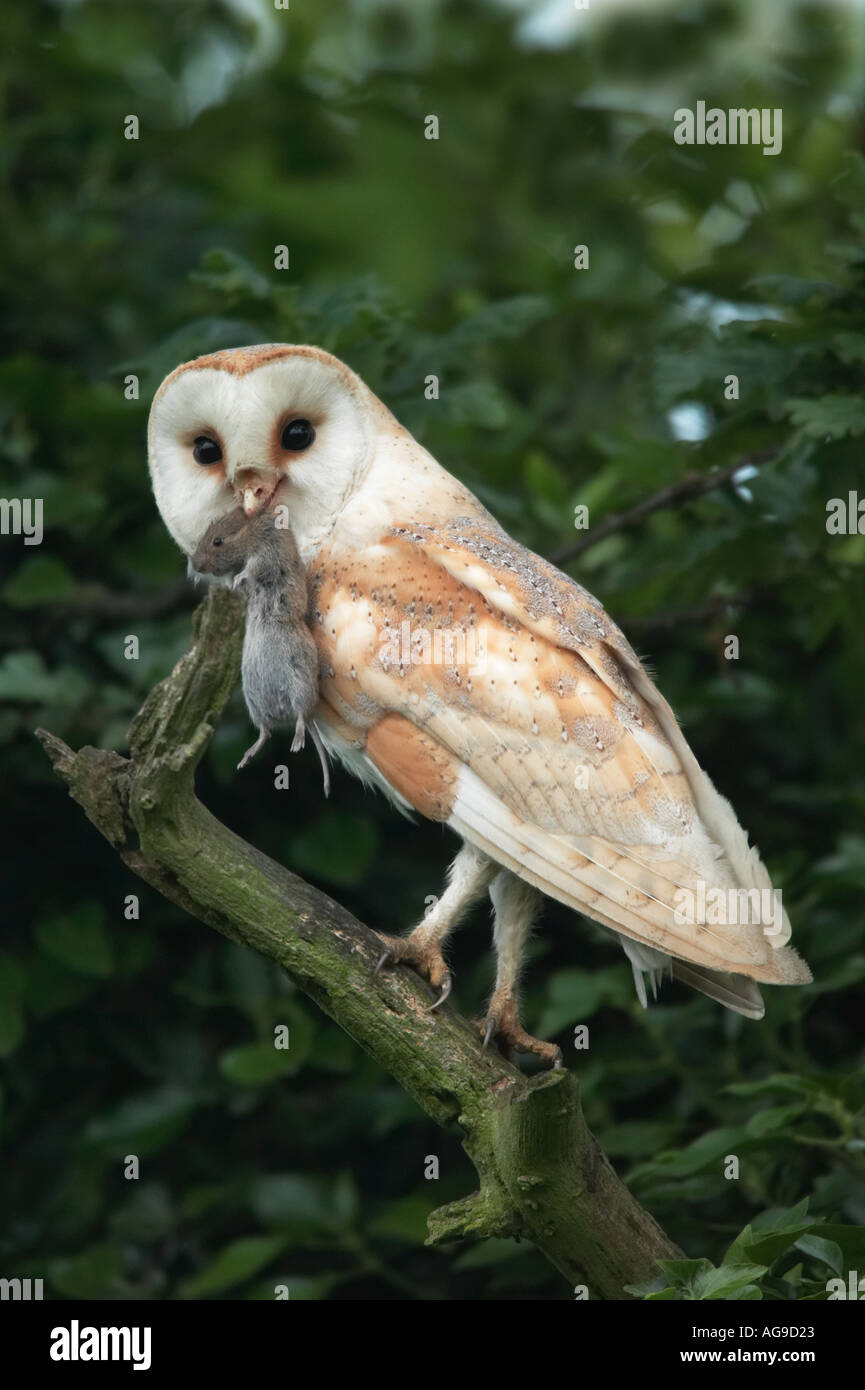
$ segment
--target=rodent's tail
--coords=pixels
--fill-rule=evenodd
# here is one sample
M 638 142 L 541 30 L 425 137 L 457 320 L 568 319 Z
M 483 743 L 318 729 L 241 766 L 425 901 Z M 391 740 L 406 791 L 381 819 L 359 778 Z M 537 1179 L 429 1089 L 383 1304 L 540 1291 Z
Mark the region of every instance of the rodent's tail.
M 330 786 L 329 768 L 324 746 L 315 724 L 314 721 L 310 721 L 308 727 L 314 744 L 318 752 L 320 758 L 323 774 L 324 793 L 327 798 L 329 796 Z

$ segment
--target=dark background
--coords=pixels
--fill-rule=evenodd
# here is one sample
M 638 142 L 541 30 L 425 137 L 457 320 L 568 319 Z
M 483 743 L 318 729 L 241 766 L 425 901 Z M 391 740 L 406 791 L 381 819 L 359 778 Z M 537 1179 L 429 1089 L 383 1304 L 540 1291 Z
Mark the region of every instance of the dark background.
M 52 1297 L 272 1297 L 276 1282 L 309 1299 L 565 1299 L 572 1294 L 533 1249 L 504 1240 L 447 1253 L 422 1248 L 428 1211 L 472 1189 L 474 1173 L 461 1150 L 271 965 L 224 942 L 131 877 L 55 780 L 32 734 L 42 724 L 72 743 L 122 748 L 129 716 L 188 645 L 194 595 L 150 495 L 145 456 L 146 410 L 161 377 L 178 362 L 219 347 L 262 341 L 314 342 L 346 359 L 444 465 L 468 483 L 516 537 L 546 555 L 574 540 L 573 506 L 588 503 L 593 523 L 684 477 L 776 449 L 755 474 L 607 538 L 570 565 L 647 657 L 700 759 L 762 849 L 816 979 L 807 989 L 767 990 L 767 1020 L 755 1025 L 673 985 L 648 1012 L 638 1007 L 624 955 L 602 931 L 551 903 L 534 944 L 526 991 L 526 1025 L 561 1042 L 582 1080 L 586 1115 L 618 1170 L 689 1256 L 714 1261 L 752 1219 L 794 1231 L 759 1283 L 764 1297 L 820 1296 L 833 1267 L 865 1267 L 865 1207 L 862 1053 L 865 535 L 827 535 L 826 502 L 863 486 L 865 284 L 861 10 L 857 6 L 724 3 L 593 7 L 369 0 L 275 10 L 264 0 L 32 3 L 6 8 L 0 204 L 5 315 L 0 362 L 0 495 L 44 498 L 46 536 L 40 548 L 3 535 L 0 697 L 4 805 L 0 1016 L 0 1274 L 42 1276 Z M 310 748 L 287 796 L 274 791 L 266 765 L 233 772 L 252 734 L 238 694 L 199 774 L 201 798 L 235 830 L 388 932 L 418 920 L 456 847 L 448 831 L 407 821 L 340 772 L 326 805 Z M 676 146 L 672 112 L 697 103 L 783 108 L 783 148 Z M 479 910 L 454 944 L 458 1006 L 480 1014 L 493 972 L 487 911 Z M 831 1223 L 827 1238 L 787 1249 L 812 1215 Z M 272 1027 L 289 1022 L 292 1050 L 274 1061 Z M 577 1022 L 591 1025 L 588 1054 L 568 1043 Z M 140 1181 L 123 1178 L 124 1155 L 140 1156 Z M 291 270 L 274 270 L 274 246 L 290 246 Z M 576 243 L 589 245 L 590 270 L 572 268 Z M 422 1177 L 427 1154 L 440 1156 L 440 1181 Z M 439 115 L 440 140 L 424 140 L 425 115 Z M 739 661 L 723 659 L 725 635 L 740 637 Z M 427 374 L 440 375 L 441 399 L 423 398 Z M 140 376 L 140 400 L 124 399 L 126 374 Z M 739 1180 L 723 1179 L 725 1155 L 739 1155 Z M 140 660 L 124 660 L 125 635 L 139 636 Z M 724 377 L 739 375 L 739 400 L 724 400 Z M 128 893 L 140 895 L 140 920 L 123 916 Z M 139 116 L 140 139 L 123 139 L 127 115 Z

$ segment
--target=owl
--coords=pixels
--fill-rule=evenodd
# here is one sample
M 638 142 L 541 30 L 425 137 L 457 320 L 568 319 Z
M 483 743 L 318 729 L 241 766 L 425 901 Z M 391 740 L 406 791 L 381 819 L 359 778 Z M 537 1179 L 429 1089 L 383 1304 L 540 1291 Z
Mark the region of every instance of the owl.
M 756 849 L 693 755 L 670 709 L 621 631 L 587 590 L 511 538 L 473 494 L 424 449 L 348 366 L 317 347 L 274 344 L 219 351 L 181 365 L 162 382 L 153 401 L 147 436 L 155 500 L 170 534 L 190 557 L 210 523 L 241 505 L 247 514 L 282 507 L 307 571 L 310 623 L 320 656 L 320 697 L 313 717 L 330 756 L 404 810 L 449 826 L 461 842 L 442 894 L 407 936 L 383 938 L 380 965 L 406 962 L 433 986 L 436 1009 L 452 988 L 444 943 L 472 903 L 489 893 L 494 913 L 495 985 L 481 1028 L 484 1039 L 561 1065 L 560 1049 L 527 1033 L 521 1022 L 517 989 L 528 938 L 546 894 L 616 934 L 631 963 L 640 1002 L 669 975 L 750 1019 L 764 1015 L 759 984 L 807 984 L 811 972 L 789 944 L 790 923 Z

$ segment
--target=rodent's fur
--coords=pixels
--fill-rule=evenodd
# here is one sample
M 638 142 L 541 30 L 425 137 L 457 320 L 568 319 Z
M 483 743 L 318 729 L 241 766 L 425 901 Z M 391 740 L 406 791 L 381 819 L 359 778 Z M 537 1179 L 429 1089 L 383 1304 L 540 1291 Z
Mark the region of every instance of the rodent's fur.
M 197 572 L 218 575 L 234 575 L 234 586 L 243 588 L 247 597 L 247 613 L 242 656 L 242 688 L 250 716 L 260 733 L 257 741 L 247 751 L 238 766 L 243 768 L 277 726 L 295 719 L 295 732 L 291 747 L 293 753 L 304 745 L 307 720 L 317 704 L 319 691 L 319 658 L 316 644 L 305 621 L 308 604 L 306 573 L 291 530 L 277 526 L 273 513 L 263 512 L 249 518 L 238 508 L 209 526 L 193 555 L 192 566 Z M 329 773 L 324 749 L 315 724 L 307 725 L 322 762 L 325 794 L 329 794 Z

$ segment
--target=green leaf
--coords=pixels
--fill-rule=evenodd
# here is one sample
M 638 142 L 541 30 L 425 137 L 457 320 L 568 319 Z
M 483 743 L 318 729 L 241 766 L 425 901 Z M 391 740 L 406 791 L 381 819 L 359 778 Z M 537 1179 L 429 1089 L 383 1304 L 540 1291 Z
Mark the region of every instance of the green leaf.
M 753 276 L 747 281 L 747 286 L 756 290 L 762 295 L 799 308 L 816 299 L 831 301 L 843 295 L 842 287 L 830 281 L 798 277 L 788 274 L 773 273 Z
M 178 1297 L 185 1299 L 201 1298 L 212 1294 L 223 1293 L 244 1282 L 272 1262 L 288 1243 L 284 1236 L 254 1236 L 241 1238 L 225 1246 L 201 1272 L 183 1282 L 178 1289 Z
M 659 1266 L 673 1286 L 682 1289 L 690 1289 L 694 1287 L 698 1279 L 706 1275 L 714 1269 L 711 1262 L 703 1257 L 698 1259 L 666 1260 L 658 1261 Z
M 64 1297 L 77 1300 L 109 1299 L 117 1297 L 123 1291 L 121 1251 L 114 1245 L 102 1242 L 72 1256 L 54 1258 L 49 1265 L 48 1282 L 51 1288 Z
M 670 1289 L 666 1278 L 660 1274 L 636 1284 L 629 1284 L 624 1286 L 624 1291 L 638 1298 L 659 1297 Z
M 741 1291 L 748 1289 L 767 1272 L 767 1266 L 752 1264 L 726 1264 L 720 1268 L 714 1268 L 699 1275 L 692 1283 L 693 1297 L 697 1299 L 723 1299 L 735 1297 Z
M 813 1083 L 806 1078 L 793 1074 L 777 1073 L 757 1081 L 731 1083 L 724 1087 L 726 1093 L 744 1096 L 758 1095 L 769 1092 L 787 1091 L 809 1095 L 813 1092 Z
M 671 1119 L 666 1121 L 646 1120 L 625 1121 L 621 1124 L 599 1129 L 599 1137 L 604 1151 L 610 1155 L 631 1159 L 635 1159 L 657 1154 L 669 1146 L 672 1137 L 676 1132 L 675 1122 Z
M 114 954 L 110 936 L 104 924 L 104 913 L 97 904 L 85 902 L 66 915 L 38 922 L 35 933 L 39 946 L 47 955 L 79 973 L 105 978 L 111 975 L 114 963 Z
M 461 1271 L 497 1267 L 503 1261 L 513 1261 L 532 1256 L 532 1247 L 525 1242 L 519 1242 L 514 1239 L 493 1237 L 473 1245 L 459 1254 L 454 1261 L 454 1268 Z
M 256 1017 L 264 1003 L 272 998 L 277 991 L 280 976 L 277 965 L 249 948 L 233 943 L 224 943 L 220 956 L 220 968 L 228 994 L 245 1011 Z
M 25 986 L 25 998 L 28 1011 L 35 1019 L 46 1018 L 73 1007 L 89 997 L 100 986 L 98 977 L 73 973 L 66 966 L 35 951 L 27 963 L 27 976 Z
M 706 1132 L 685 1149 L 661 1154 L 653 1163 L 639 1165 L 631 1175 L 631 1180 L 637 1177 L 650 1174 L 654 1177 L 670 1177 L 683 1178 L 702 1171 L 710 1164 L 723 1158 L 728 1154 L 737 1152 L 745 1139 L 744 1130 L 736 1127 L 726 1127 Z
M 788 1210 L 772 1210 L 757 1217 L 752 1224 L 747 1225 L 728 1249 L 723 1260 L 723 1264 L 742 1264 L 751 1261 L 763 1263 L 770 1266 L 784 1253 L 792 1247 L 798 1237 L 813 1229 L 817 1223 L 815 1218 L 807 1216 L 808 1198 Z
M 336 1226 L 341 1229 L 349 1229 L 355 1223 L 358 1216 L 360 1207 L 358 1190 L 353 1176 L 349 1171 L 344 1169 L 336 1176 L 332 1187 L 331 1200 L 334 1219 Z
M 832 337 L 832 346 L 843 363 L 865 364 L 865 333 L 859 332 L 839 332 Z
M 293 1240 L 319 1239 L 324 1233 L 334 1230 L 336 1214 L 330 1190 L 323 1180 L 300 1174 L 273 1174 L 261 1176 L 252 1183 L 249 1196 L 251 1210 L 263 1226 L 292 1232 Z
M 616 965 L 593 971 L 564 969 L 556 972 L 550 978 L 547 991 L 547 999 L 538 1024 L 538 1032 L 545 1037 L 556 1034 L 569 1025 L 586 1022 L 604 1006 L 627 1009 L 631 1007 L 633 991 L 629 972 L 625 966 Z
M 420 1191 L 408 1195 L 388 1205 L 374 1217 L 367 1227 L 370 1234 L 382 1238 L 387 1238 L 411 1245 L 419 1246 L 423 1244 L 428 1234 L 428 1217 L 435 1204 L 426 1191 Z
M 86 1145 L 97 1148 L 115 1160 L 130 1152 L 141 1156 L 155 1152 L 162 1148 L 184 1128 L 195 1108 L 195 1099 L 186 1091 L 170 1083 L 156 1089 L 138 1094 L 120 1102 L 116 1107 L 90 1120 L 84 1131 L 84 1141 Z
M 803 1103 L 784 1106 L 770 1107 L 759 1112 L 751 1117 L 746 1126 L 746 1131 L 749 1136 L 756 1137 L 762 1137 L 789 1126 L 790 1121 L 802 1114 L 807 1106 Z
M 297 1072 L 302 1063 L 302 1057 L 294 1056 L 291 1049 L 277 1049 L 270 1043 L 244 1045 L 228 1050 L 219 1058 L 219 1068 L 222 1075 L 234 1084 L 245 1086 L 266 1086 Z
M 795 1246 L 800 1252 L 813 1258 L 827 1265 L 837 1274 L 842 1276 L 847 1272 L 844 1257 L 840 1247 L 836 1242 L 813 1234 L 807 1234 L 796 1240 Z
M 372 864 L 378 849 L 379 838 L 376 826 L 366 818 L 342 812 L 328 811 L 315 820 L 311 826 L 294 837 L 291 846 L 292 858 L 298 871 L 339 886 L 348 887 L 361 881 Z
M 110 1220 L 110 1228 L 115 1237 L 122 1241 L 151 1243 L 169 1238 L 177 1226 L 178 1216 L 167 1186 L 160 1182 L 143 1182 L 139 1181 L 127 1183 L 133 1190 L 127 1200 L 112 1213 Z
M 857 1267 L 865 1274 L 865 1227 L 827 1223 L 820 1226 L 820 1232 L 829 1241 L 836 1243 L 843 1253 L 847 1262 L 847 1267 Z
M 568 527 L 572 516 L 568 503 L 570 489 L 567 477 L 551 461 L 547 455 L 537 450 L 532 450 L 526 457 L 524 465 L 525 486 L 533 510 L 539 519 L 556 531 L 561 529 L 563 520 Z
M 865 159 L 859 149 L 849 149 L 844 152 L 844 172 L 836 181 L 836 192 L 839 200 L 858 211 L 865 200 Z
M 41 655 L 33 650 L 10 651 L 0 662 L 0 700 L 28 703 L 55 704 L 64 708 L 74 707 L 87 697 L 90 689 L 87 681 L 78 669 L 63 665 L 49 672 Z
M 3 588 L 3 597 L 12 608 L 36 607 L 55 603 L 67 598 L 76 590 L 76 579 L 63 561 L 52 555 L 35 555 L 23 563 Z
M 549 300 L 539 295 L 526 294 L 494 301 L 484 306 L 459 323 L 449 334 L 449 344 L 458 359 L 464 349 L 478 345 L 486 346 L 492 342 L 520 337 L 553 312 L 552 305 Z
M 784 408 L 794 424 L 808 436 L 817 439 L 838 439 L 858 436 L 865 433 L 865 401 L 854 395 L 828 394 L 815 398 L 788 399 L 784 404 Z
M 271 292 L 268 279 L 243 258 L 231 250 L 213 248 L 202 255 L 202 271 L 190 271 L 189 280 L 232 299 L 246 297 L 257 300 L 266 300 Z
M 502 430 L 509 424 L 512 412 L 509 399 L 495 381 L 487 377 L 479 377 L 470 381 L 452 385 L 444 384 L 441 391 L 441 400 L 444 413 L 451 423 L 490 430 Z

